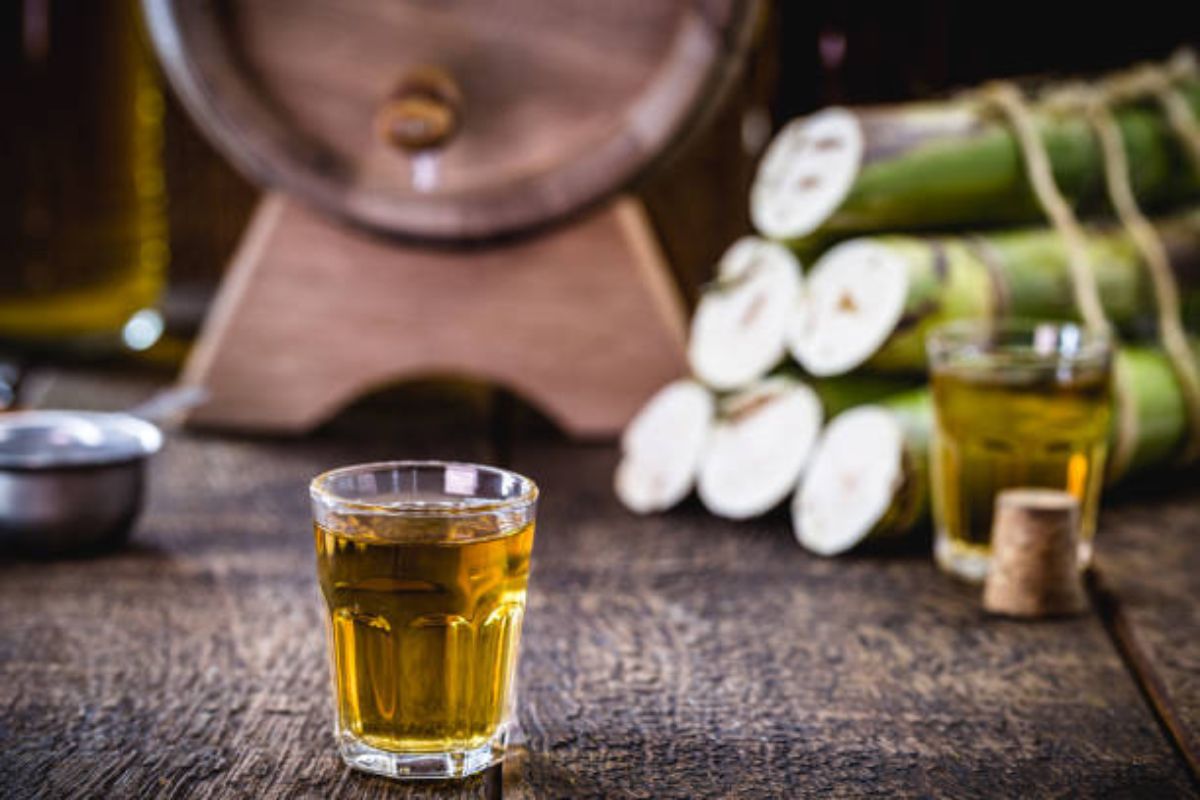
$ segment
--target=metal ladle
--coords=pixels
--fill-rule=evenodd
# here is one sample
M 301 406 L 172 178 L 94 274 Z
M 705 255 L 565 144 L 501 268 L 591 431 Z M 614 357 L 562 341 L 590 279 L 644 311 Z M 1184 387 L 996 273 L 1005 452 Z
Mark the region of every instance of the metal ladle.
M 142 507 L 146 462 L 162 445 L 163 433 L 150 419 L 164 420 L 204 401 L 204 391 L 191 386 L 166 390 L 127 412 L 35 410 L 0 413 L 0 549 L 39 557 L 93 552 L 114 546 L 125 540 Z

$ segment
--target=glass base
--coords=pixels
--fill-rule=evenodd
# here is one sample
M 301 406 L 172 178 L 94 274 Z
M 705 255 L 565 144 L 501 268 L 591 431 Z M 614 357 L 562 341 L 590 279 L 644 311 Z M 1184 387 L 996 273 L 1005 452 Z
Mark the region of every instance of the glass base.
M 982 583 L 985 579 L 989 568 L 990 558 L 987 548 L 956 543 L 947 535 L 937 531 L 935 535 L 934 555 L 938 566 L 945 572 L 962 580 L 974 583 Z M 1091 562 L 1093 553 L 1093 543 L 1089 538 L 1079 541 L 1078 550 L 1078 564 L 1081 572 L 1087 569 Z
M 957 544 L 944 534 L 938 533 L 935 537 L 934 555 L 938 566 L 944 571 L 960 579 L 974 583 L 983 583 L 989 567 L 990 557 L 984 548 L 977 548 Z
M 508 726 L 504 726 L 486 743 L 473 749 L 436 752 L 395 752 L 376 748 L 345 732 L 338 733 L 339 751 L 344 762 L 350 767 L 369 773 L 405 780 L 432 780 L 462 778 L 481 772 L 503 761 L 510 736 Z

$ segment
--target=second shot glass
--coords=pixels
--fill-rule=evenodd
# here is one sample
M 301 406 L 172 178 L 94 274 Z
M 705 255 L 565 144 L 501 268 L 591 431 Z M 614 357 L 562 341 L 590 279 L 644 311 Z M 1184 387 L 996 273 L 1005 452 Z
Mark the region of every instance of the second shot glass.
M 1103 481 L 1111 414 L 1112 347 L 1109 339 L 1072 323 L 1025 321 L 998 322 L 957 321 L 934 330 L 927 339 L 935 422 L 930 457 L 936 560 L 943 569 L 966 580 L 982 581 L 988 570 L 994 505 L 997 494 L 1007 488 L 1030 487 L 1065 490 L 1078 499 L 1081 509 L 1079 564 L 1086 565 L 1091 557 Z

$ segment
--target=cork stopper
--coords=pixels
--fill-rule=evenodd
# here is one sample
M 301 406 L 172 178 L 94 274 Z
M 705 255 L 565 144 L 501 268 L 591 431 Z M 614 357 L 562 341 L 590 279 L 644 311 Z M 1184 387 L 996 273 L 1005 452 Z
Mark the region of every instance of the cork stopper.
M 996 498 L 992 534 L 992 556 L 983 596 L 984 609 L 994 613 L 1024 617 L 1075 614 L 1086 609 L 1086 600 L 1077 563 L 1080 510 L 1079 501 L 1066 491 L 1027 488 L 1002 491 Z

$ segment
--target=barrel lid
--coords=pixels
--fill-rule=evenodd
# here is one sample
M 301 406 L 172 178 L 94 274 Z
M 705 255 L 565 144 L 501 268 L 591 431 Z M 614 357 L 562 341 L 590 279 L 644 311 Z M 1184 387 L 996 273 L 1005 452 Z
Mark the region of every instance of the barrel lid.
M 634 180 L 709 111 L 748 45 L 760 0 L 412 0 L 405 2 L 340 2 L 316 0 L 142 0 L 152 38 L 170 80 L 197 122 L 240 169 L 262 184 L 284 191 L 334 215 L 399 236 L 440 240 L 472 240 L 507 235 L 537 227 L 594 204 Z M 386 133 L 385 110 L 399 98 L 451 131 L 443 146 L 416 150 L 399 147 Z M 431 74 L 449 76 L 448 89 L 426 78 Z

